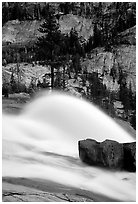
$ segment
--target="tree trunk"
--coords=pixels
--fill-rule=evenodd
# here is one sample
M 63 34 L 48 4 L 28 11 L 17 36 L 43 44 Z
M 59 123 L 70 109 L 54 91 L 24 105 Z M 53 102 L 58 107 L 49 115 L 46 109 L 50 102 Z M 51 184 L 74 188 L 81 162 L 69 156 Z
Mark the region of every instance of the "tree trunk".
M 63 91 L 65 88 L 65 65 L 63 65 Z
M 54 68 L 55 67 L 51 66 L 51 87 L 52 91 L 54 87 Z

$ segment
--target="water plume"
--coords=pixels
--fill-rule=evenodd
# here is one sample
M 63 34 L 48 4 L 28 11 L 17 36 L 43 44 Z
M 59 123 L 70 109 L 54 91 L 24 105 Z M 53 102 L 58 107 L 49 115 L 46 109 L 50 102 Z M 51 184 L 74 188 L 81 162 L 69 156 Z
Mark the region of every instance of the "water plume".
M 3 168 L 2 175 L 5 176 L 35 178 L 47 179 L 66 185 L 84 189 L 124 201 L 135 201 L 135 173 L 119 172 L 115 172 L 95 167 L 91 167 L 84 164 L 79 160 L 78 151 L 78 140 L 89 138 L 95 139 L 100 142 L 106 139 L 111 139 L 120 142 L 132 142 L 136 140 L 118 125 L 109 117 L 104 113 L 93 105 L 83 100 L 64 94 L 55 92 L 50 94 L 44 92 L 42 96 L 37 98 L 25 107 L 20 115 L 9 115 L 3 114 Z

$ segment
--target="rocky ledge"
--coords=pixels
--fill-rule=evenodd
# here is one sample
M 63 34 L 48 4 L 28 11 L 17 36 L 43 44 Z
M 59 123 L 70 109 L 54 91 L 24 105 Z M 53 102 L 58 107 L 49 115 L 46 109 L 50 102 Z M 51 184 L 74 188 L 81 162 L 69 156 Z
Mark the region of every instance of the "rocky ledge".
M 44 192 L 38 191 L 32 192 L 32 190 L 30 191 L 21 192 L 9 191 L 3 191 L 3 202 L 93 202 L 93 200 L 76 195 L 72 195 L 63 193 L 54 193 Z
M 34 178 L 13 177 L 3 177 L 2 180 L 2 201 L 5 202 L 119 202 L 119 198 L 113 199 L 113 198 L 98 194 L 95 193 L 90 191 L 86 191 L 86 190 L 60 184 L 49 180 Z
M 81 192 L 74 190 L 75 191 L 69 189 L 71 188 L 65 186 L 59 185 L 55 183 L 51 183 L 44 180 L 43 182 L 38 180 L 36 181 L 32 179 L 22 178 L 3 178 L 2 187 L 2 201 L 5 202 L 92 202 L 94 201 L 92 197 L 93 196 L 88 196 L 84 194 Z
M 128 143 L 121 143 L 111 140 L 106 140 L 102 142 L 97 142 L 96 140 L 90 139 L 85 139 L 87 140 L 82 140 L 78 142 L 79 150 L 79 156 L 82 161 L 90 165 L 104 167 L 111 169 L 126 170 L 126 171 L 135 172 L 136 170 L 136 142 Z

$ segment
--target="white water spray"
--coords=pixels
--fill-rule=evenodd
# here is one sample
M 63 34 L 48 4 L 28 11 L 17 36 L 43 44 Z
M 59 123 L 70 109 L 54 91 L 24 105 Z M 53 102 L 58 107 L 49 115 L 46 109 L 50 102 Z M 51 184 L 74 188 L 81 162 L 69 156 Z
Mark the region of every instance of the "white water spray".
M 135 201 L 135 173 L 119 172 L 112 172 L 108 170 L 104 170 L 99 168 L 91 167 L 84 164 L 79 160 L 78 151 L 78 140 L 89 138 L 95 139 L 98 141 L 102 141 L 106 139 L 111 139 L 120 142 L 133 142 L 134 140 L 131 136 L 111 119 L 94 106 L 83 100 L 77 99 L 73 97 L 62 94 L 55 93 L 50 95 L 45 94 L 28 105 L 19 116 L 3 115 L 3 176 L 24 177 L 30 177 L 46 179 L 79 188 L 87 190 L 124 201 Z

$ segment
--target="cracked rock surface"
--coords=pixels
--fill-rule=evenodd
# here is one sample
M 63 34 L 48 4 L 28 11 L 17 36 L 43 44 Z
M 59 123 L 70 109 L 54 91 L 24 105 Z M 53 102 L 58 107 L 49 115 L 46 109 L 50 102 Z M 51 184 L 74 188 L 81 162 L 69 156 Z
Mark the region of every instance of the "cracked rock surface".
M 92 199 L 83 197 L 82 195 L 66 193 L 48 192 L 41 191 L 34 188 L 28 187 L 22 185 L 14 184 L 6 182 L 3 182 L 3 186 L 2 201 L 5 202 L 90 202 L 94 201 Z
M 107 197 L 103 195 L 88 191 L 84 189 L 75 188 L 75 187 L 68 186 L 54 182 L 48 180 L 35 178 L 12 177 L 3 177 L 2 180 L 2 201 L 5 202 L 119 202 L 118 198 L 114 199 L 110 198 L 112 197 Z

